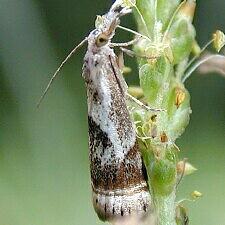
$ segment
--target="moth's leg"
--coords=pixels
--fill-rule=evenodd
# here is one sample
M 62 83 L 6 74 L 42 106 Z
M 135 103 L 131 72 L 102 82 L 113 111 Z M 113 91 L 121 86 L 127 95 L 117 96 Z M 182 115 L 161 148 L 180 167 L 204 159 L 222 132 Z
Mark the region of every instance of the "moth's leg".
M 130 73 L 131 69 L 130 68 L 125 66 L 124 63 L 124 55 L 122 51 L 120 51 L 116 59 L 118 67 L 119 67 L 122 73 L 123 74 Z
M 127 55 L 131 57 L 137 56 L 137 55 L 134 51 L 121 47 L 120 46 L 120 50 Z
M 122 71 L 124 67 L 124 56 L 122 51 L 121 50 L 117 58 L 117 62 L 118 66 L 120 69 Z
M 128 93 L 126 93 L 126 94 L 128 98 L 129 99 L 137 104 L 142 108 L 148 111 L 157 112 L 161 112 L 166 110 L 159 109 L 155 109 L 148 106 L 147 106 L 137 99 Z
M 132 45 L 138 42 L 138 40 L 142 37 L 140 36 L 139 36 L 134 39 L 128 42 L 122 43 L 110 43 L 110 47 L 127 47 Z
M 121 47 L 120 46 L 121 51 L 128 55 L 128 56 L 132 57 L 136 57 L 150 60 L 153 59 L 157 59 L 157 57 L 152 56 L 154 57 L 152 57 L 144 55 L 140 55 L 131 50 Z

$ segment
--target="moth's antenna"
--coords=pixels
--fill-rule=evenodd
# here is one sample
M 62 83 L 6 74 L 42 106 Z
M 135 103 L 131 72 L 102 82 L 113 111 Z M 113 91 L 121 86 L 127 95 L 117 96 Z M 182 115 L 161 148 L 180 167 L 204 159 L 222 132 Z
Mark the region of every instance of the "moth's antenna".
M 48 91 L 52 83 L 56 77 L 57 75 L 65 64 L 72 56 L 76 51 L 79 48 L 88 40 L 88 37 L 87 37 L 79 43 L 68 55 L 63 61 L 57 69 L 52 77 L 49 82 L 47 86 L 39 100 L 37 104 L 37 108 L 39 107 L 41 103 Z

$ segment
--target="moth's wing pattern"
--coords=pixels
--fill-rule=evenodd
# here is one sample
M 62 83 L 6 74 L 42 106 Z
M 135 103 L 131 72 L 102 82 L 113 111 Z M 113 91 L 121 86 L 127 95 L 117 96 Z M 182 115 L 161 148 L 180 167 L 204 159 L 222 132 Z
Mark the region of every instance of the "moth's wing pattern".
M 128 87 L 128 86 L 124 78 L 118 65 L 117 61 L 115 57 L 109 56 L 109 60 L 113 71 L 113 73 L 115 76 L 119 86 L 120 86 L 121 89 L 123 94 L 126 94 Z

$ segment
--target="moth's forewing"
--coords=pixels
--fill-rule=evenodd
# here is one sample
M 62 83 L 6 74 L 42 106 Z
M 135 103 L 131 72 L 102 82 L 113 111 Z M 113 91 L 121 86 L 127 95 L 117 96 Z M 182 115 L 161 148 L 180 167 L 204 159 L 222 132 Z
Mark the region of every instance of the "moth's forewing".
M 89 142 L 91 175 L 93 194 L 93 202 L 96 212 L 102 220 L 112 220 L 130 217 L 136 215 L 140 217 L 144 216 L 148 210 L 150 198 L 147 187 L 146 181 L 143 172 L 143 168 L 142 161 L 136 137 L 136 133 L 126 105 L 126 85 L 119 68 L 116 63 L 116 56 L 111 48 L 104 48 L 99 54 L 87 53 L 85 59 L 85 63 L 83 76 L 85 77 L 87 87 L 88 103 Z

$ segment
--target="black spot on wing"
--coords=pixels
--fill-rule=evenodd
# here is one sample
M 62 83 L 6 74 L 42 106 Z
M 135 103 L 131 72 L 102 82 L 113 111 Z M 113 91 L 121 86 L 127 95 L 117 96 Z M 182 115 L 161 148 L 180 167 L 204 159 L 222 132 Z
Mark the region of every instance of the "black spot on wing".
M 143 209 L 146 213 L 147 209 L 147 208 L 145 204 L 143 205 Z
M 121 215 L 123 218 L 124 213 L 123 209 L 121 207 Z
M 99 66 L 99 62 L 97 60 L 94 62 L 94 66 L 97 67 L 98 64 Z

